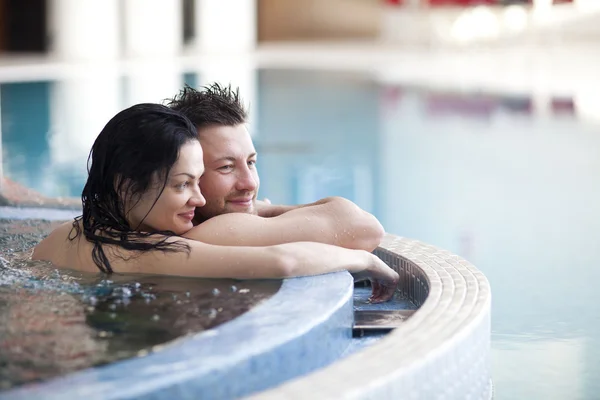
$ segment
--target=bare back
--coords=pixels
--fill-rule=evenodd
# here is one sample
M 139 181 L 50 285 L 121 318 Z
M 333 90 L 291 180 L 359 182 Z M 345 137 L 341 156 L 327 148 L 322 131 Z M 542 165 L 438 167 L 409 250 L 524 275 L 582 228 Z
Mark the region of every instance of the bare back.
M 75 238 L 73 228 L 73 222 L 66 222 L 54 230 L 41 242 L 35 248 L 32 257 L 35 260 L 44 260 L 49 261 L 58 268 L 65 268 L 89 272 L 101 272 L 92 259 L 93 243 L 90 242 L 81 234 Z M 150 268 L 146 271 L 140 269 L 141 264 L 148 265 L 149 261 L 151 265 L 152 252 L 136 255 L 132 252 L 124 250 L 114 245 L 103 245 L 104 250 L 114 271 L 115 272 L 132 273 L 141 272 L 155 272 Z M 81 222 L 78 222 L 81 229 Z M 74 237 L 71 241 L 69 237 Z
M 79 236 L 73 240 L 69 240 L 69 236 L 74 234 L 73 230 L 73 222 L 71 221 L 61 225 L 53 231 L 35 247 L 32 257 L 35 260 L 44 260 L 49 261 L 57 267 L 73 269 L 91 272 L 99 272 L 98 268 L 94 263 L 91 256 L 93 245 L 82 236 Z

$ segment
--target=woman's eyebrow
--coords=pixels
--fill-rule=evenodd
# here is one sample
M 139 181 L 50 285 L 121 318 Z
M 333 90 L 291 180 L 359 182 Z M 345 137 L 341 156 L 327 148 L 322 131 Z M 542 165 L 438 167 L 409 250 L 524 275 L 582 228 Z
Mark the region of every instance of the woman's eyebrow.
M 194 179 L 196 177 L 192 174 L 187 172 L 184 172 L 180 173 L 172 175 L 173 178 L 181 175 L 185 175 L 189 177 L 190 179 Z

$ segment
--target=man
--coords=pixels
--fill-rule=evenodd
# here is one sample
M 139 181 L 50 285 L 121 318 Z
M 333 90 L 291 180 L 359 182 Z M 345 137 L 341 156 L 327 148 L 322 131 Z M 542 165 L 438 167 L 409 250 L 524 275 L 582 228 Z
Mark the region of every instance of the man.
M 214 83 L 199 91 L 187 86 L 173 99 L 168 100 L 168 106 L 185 114 L 196 125 L 203 151 L 205 171 L 200 180 L 200 188 L 206 200 L 206 205 L 196 209 L 196 226 L 184 236 L 211 244 L 256 246 L 261 245 L 272 245 L 290 242 L 307 241 L 326 243 L 348 248 L 372 251 L 377 247 L 384 233 L 382 226 L 374 216 L 362 210 L 349 200 L 339 197 L 329 197 L 310 204 L 295 206 L 273 205 L 266 201 L 257 200 L 260 182 L 256 166 L 257 154 L 246 126 L 247 115 L 239 96 L 239 91 Z

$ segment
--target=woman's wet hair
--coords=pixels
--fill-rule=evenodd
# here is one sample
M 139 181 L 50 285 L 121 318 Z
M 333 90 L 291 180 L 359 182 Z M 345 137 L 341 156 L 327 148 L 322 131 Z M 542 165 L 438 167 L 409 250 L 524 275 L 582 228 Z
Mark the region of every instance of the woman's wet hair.
M 174 98 L 166 100 L 166 104 L 172 109 L 179 111 L 191 120 L 198 129 L 211 125 L 234 126 L 247 122 L 247 114 L 239 94 L 239 88 L 234 89 L 230 86 L 223 86 L 216 82 L 203 87 L 198 90 L 186 85 Z
M 88 158 L 88 178 L 82 193 L 83 214 L 74 221 L 70 237 L 71 241 L 83 234 L 93 245 L 92 257 L 94 262 L 102 272 L 113 273 L 104 245 L 115 245 L 130 251 L 145 251 L 154 250 L 168 252 L 189 251 L 189 246 L 181 241 L 168 241 L 168 237 L 176 235 L 170 231 L 146 232 L 137 232 L 137 226 L 131 226 L 126 218 L 127 213 L 138 203 L 145 192 L 158 182 L 161 186 L 154 205 L 163 192 L 171 169 L 177 161 L 181 147 L 193 140 L 198 140 L 196 129 L 190 120 L 179 112 L 159 104 L 137 104 L 120 112 L 107 123 L 98 136 L 93 145 Z

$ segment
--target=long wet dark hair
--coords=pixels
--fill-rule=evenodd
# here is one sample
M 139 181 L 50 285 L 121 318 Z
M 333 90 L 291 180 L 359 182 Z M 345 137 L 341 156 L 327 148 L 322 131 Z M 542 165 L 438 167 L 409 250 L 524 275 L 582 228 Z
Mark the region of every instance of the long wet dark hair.
M 72 230 L 69 236 L 70 241 L 80 237 L 82 233 L 89 242 L 93 243 L 92 259 L 102 272 L 109 273 L 113 271 L 103 245 L 116 245 L 126 250 L 139 251 L 157 250 L 166 252 L 189 251 L 189 246 L 182 241 L 169 242 L 168 237 L 176 235 L 170 231 L 148 232 L 139 232 L 136 226 L 130 226 L 126 218 L 128 211 L 139 202 L 144 193 L 154 184 L 162 180 L 162 186 L 153 206 L 164 190 L 169 173 L 178 158 L 181 147 L 190 141 L 198 139 L 196 129 L 189 119 L 182 114 L 165 106 L 157 104 L 137 104 L 120 112 L 111 119 L 99 134 L 93 145 L 88 158 L 88 178 L 82 193 L 83 214 L 74 220 Z

